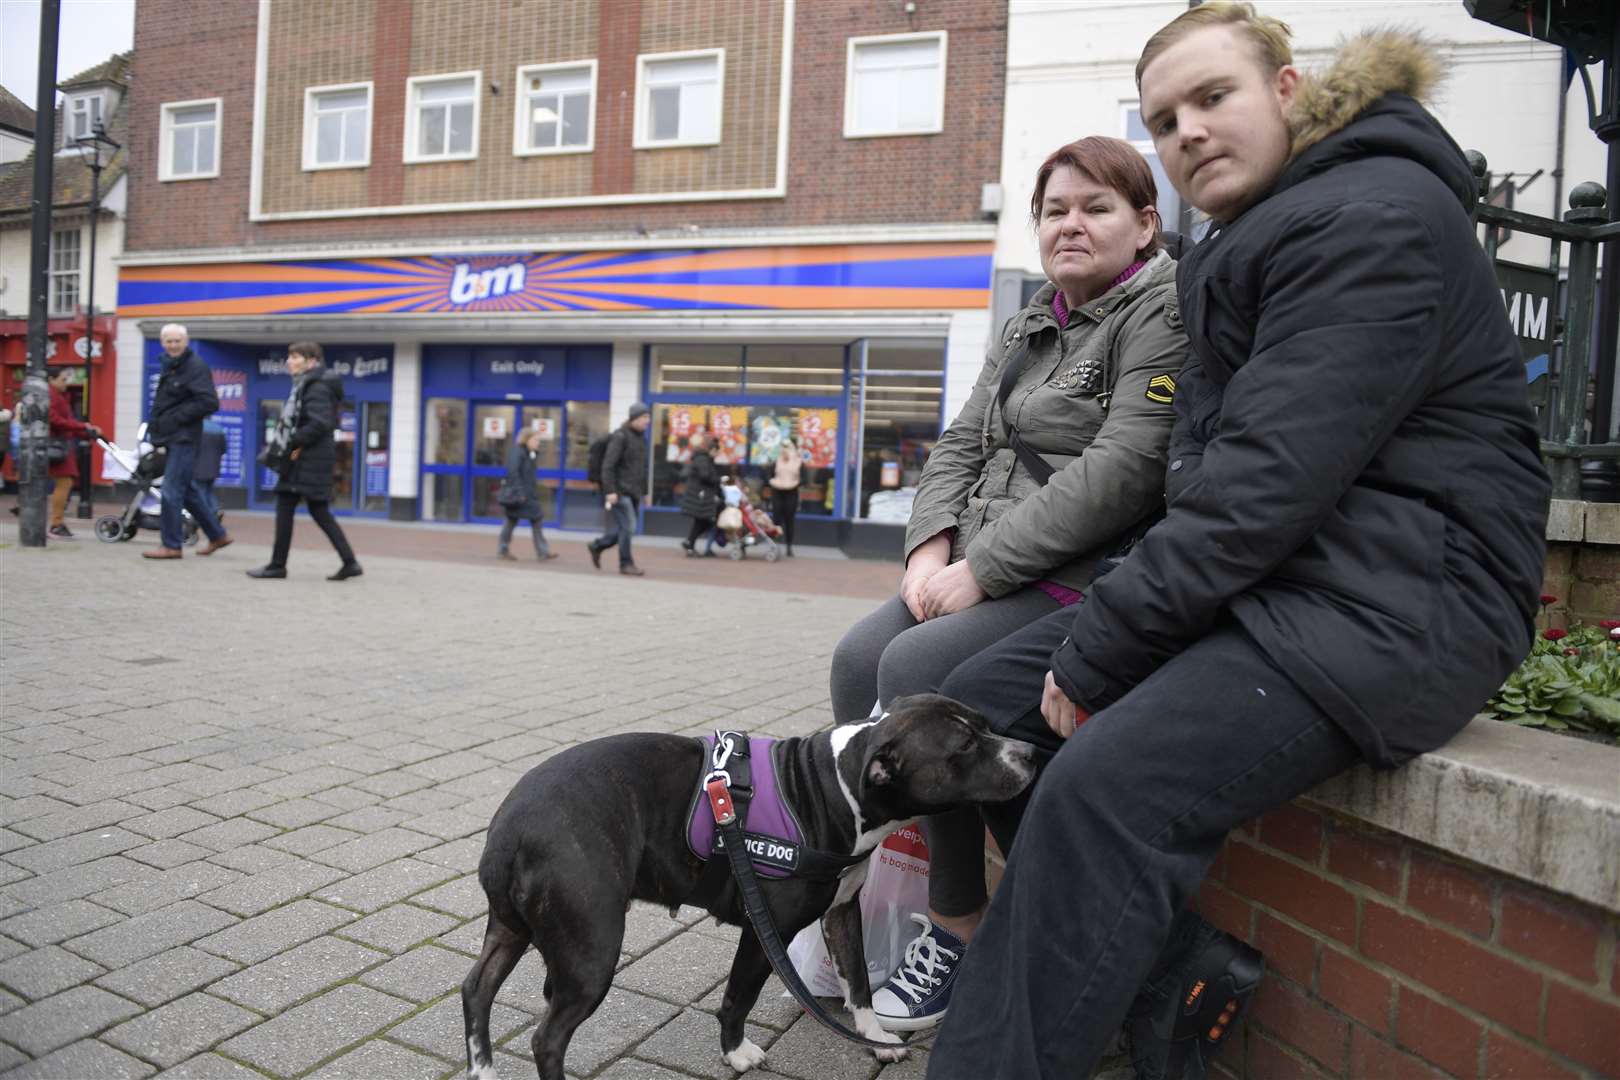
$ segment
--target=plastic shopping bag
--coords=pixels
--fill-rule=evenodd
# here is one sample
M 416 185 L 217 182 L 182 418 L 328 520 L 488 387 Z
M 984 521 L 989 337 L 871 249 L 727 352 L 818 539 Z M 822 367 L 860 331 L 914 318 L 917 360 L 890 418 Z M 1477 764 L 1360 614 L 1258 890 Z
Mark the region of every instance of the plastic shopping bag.
M 868 859 L 866 879 L 859 898 L 869 984 L 874 990 L 883 985 L 903 961 L 906 947 L 916 934 L 916 927 L 909 915 L 928 911 L 928 850 L 919 827 L 914 824 L 891 833 Z M 802 980 L 815 996 L 839 998 L 844 996 L 832 961 L 826 949 L 819 920 L 802 930 L 790 943 L 788 954 Z

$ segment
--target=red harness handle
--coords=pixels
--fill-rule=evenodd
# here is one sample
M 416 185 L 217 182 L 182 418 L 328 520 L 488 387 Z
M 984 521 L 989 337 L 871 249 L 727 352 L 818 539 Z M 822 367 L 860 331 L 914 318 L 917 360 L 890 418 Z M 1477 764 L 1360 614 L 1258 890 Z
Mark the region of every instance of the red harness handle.
M 735 819 L 735 810 L 728 786 L 724 778 L 717 776 L 707 780 L 705 787 L 716 824 L 731 824 Z

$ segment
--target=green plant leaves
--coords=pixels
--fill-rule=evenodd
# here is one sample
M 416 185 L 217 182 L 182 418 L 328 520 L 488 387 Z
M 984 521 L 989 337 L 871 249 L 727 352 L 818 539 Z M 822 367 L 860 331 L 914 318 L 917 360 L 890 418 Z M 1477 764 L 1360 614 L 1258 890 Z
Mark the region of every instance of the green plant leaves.
M 1556 642 L 1538 636 L 1529 655 L 1489 701 L 1484 714 L 1518 726 L 1597 732 L 1620 743 L 1620 650 L 1603 628 L 1577 624 Z

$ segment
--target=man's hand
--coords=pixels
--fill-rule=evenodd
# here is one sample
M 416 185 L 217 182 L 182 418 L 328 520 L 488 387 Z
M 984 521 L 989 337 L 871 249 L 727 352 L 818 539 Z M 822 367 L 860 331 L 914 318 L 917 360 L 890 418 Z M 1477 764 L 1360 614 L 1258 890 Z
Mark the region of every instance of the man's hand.
M 1057 685 L 1052 672 L 1048 671 L 1045 677 L 1044 689 L 1041 704 L 1041 712 L 1049 727 L 1061 738 L 1066 739 L 1072 736 L 1079 725 L 1089 718 L 1090 714 L 1078 708 Z
M 922 602 L 922 591 L 929 579 L 946 567 L 950 554 L 950 536 L 943 532 L 929 539 L 914 549 L 907 563 L 900 587 L 900 596 L 913 618 L 921 623 L 927 619 Z
M 923 609 L 927 618 L 937 618 L 966 609 L 986 599 L 986 595 L 974 577 L 967 561 L 963 560 L 946 567 L 930 577 L 921 590 L 921 600 Z
M 289 461 L 296 461 L 301 457 L 302 448 L 295 448 L 289 453 Z
M 618 493 L 609 493 L 605 498 L 605 504 L 608 508 L 612 508 L 617 502 L 619 498 Z

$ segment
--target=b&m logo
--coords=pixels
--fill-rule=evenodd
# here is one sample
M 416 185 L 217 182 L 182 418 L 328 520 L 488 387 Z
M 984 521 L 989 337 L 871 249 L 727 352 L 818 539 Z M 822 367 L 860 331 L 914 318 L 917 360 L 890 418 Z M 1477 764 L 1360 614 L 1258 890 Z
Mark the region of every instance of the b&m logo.
M 522 260 L 485 268 L 475 268 L 468 262 L 456 263 L 450 287 L 450 303 L 459 306 L 477 301 L 494 299 L 525 290 L 526 268 Z

